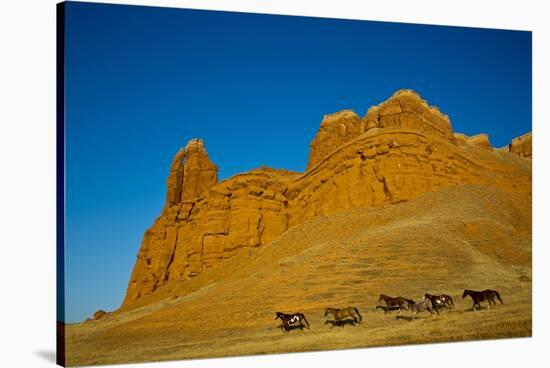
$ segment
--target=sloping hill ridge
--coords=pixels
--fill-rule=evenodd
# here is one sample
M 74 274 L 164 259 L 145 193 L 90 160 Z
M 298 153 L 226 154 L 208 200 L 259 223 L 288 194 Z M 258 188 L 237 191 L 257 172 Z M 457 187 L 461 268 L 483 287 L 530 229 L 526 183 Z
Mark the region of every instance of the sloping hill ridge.
M 131 310 L 112 313 L 100 321 L 67 327 L 67 355 L 69 364 L 90 364 L 293 351 L 521 336 L 531 336 L 531 198 L 529 193 L 504 191 L 485 185 L 465 185 L 445 188 L 403 203 L 375 208 L 362 208 L 316 217 L 294 227 L 264 247 L 241 250 L 239 254 L 183 283 L 170 283 L 137 301 Z M 419 300 L 424 292 L 449 293 L 454 297 L 457 308 L 434 318 L 425 317 L 411 322 L 396 319 L 375 309 L 379 294 L 403 295 Z M 324 324 L 323 310 L 329 306 L 337 306 L 357 305 L 365 321 L 360 327 L 331 329 Z M 484 289 L 489 287 L 499 290 L 506 303 L 493 310 L 470 313 L 471 302 L 460 298 L 463 288 Z M 274 311 L 299 311 L 305 312 L 313 328 L 302 332 L 282 334 L 273 318 Z

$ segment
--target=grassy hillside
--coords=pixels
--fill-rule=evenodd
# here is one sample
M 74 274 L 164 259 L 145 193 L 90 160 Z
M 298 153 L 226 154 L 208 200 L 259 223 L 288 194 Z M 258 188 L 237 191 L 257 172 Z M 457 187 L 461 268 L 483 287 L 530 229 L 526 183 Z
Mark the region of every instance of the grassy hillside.
M 69 365 L 98 364 L 311 350 L 527 336 L 531 336 L 531 192 L 501 192 L 485 186 L 459 186 L 425 194 L 409 202 L 378 208 L 362 208 L 325 217 L 318 217 L 291 229 L 265 247 L 241 250 L 241 254 L 207 270 L 185 283 L 169 283 L 128 308 L 110 314 L 103 320 L 67 326 L 67 361 Z M 425 292 L 451 294 L 455 299 L 456 309 L 443 311 L 440 316 L 419 315 L 417 319 L 396 319 L 396 313 L 386 315 L 375 308 L 380 293 L 420 300 Z M 471 311 L 471 299 L 461 299 L 463 288 L 476 289 L 492 288 L 499 290 L 505 303 L 492 310 Z M 325 307 L 357 306 L 364 318 L 361 326 L 329 327 L 323 314 Z M 283 333 L 277 328 L 279 321 L 274 321 L 274 311 L 305 313 L 311 325 L 310 330 Z

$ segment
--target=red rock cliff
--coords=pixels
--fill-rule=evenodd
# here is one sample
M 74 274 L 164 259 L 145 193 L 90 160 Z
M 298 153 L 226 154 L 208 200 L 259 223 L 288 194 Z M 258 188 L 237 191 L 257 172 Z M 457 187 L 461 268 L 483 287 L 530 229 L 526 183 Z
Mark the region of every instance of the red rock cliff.
M 262 246 L 272 241 L 289 228 L 314 217 L 357 207 L 382 206 L 407 201 L 424 193 L 449 186 L 472 184 L 492 185 L 510 191 L 530 190 L 531 182 L 530 167 L 514 160 L 524 160 L 514 155 L 502 155 L 491 148 L 487 136 L 466 137 L 453 133 L 449 118 L 409 89 L 397 92 L 386 101 L 370 109 L 362 120 L 354 112 L 347 110 L 325 116 L 317 134 L 310 146 L 310 156 L 306 172 L 299 173 L 263 168 L 237 175 L 218 184 L 217 179 L 217 168 L 209 159 L 202 141 L 194 140 L 176 154 L 169 171 L 166 205 L 152 226 L 145 233 L 123 305 L 127 306 L 142 296 L 169 282 L 182 282 L 236 254 L 241 248 Z M 527 156 L 527 148 L 521 148 L 522 155 Z M 527 144 L 516 143 L 514 147 L 523 147 Z

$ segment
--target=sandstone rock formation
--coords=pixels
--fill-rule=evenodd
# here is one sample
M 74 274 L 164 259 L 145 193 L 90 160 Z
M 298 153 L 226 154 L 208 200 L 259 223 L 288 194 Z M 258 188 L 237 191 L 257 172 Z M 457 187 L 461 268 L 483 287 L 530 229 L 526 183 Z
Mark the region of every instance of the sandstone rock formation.
M 146 230 L 131 278 L 124 304 L 127 304 L 143 295 L 151 293 L 159 286 L 171 280 L 185 280 L 192 277 L 222 260 L 231 257 L 237 249 L 244 247 L 255 247 L 268 243 L 288 228 L 288 202 L 283 194 L 286 182 L 297 174 L 285 171 L 261 168 L 236 176 L 217 185 L 217 167 L 210 161 L 202 141 L 194 139 L 175 155 L 167 182 L 167 202 L 161 214 L 150 229 Z
M 532 159 L 532 133 L 529 132 L 523 135 L 512 140 L 512 142 L 508 145 L 507 150 L 512 153 L 514 153 L 522 157 Z
M 358 136 L 360 132 L 360 117 L 354 112 L 350 110 L 343 110 L 333 114 L 325 115 L 321 123 L 318 133 L 311 143 L 310 146 L 309 160 L 306 171 L 321 160 L 337 147 Z
M 181 201 L 187 201 L 192 200 L 202 195 L 218 182 L 217 174 L 218 170 L 217 166 L 211 162 L 205 149 L 203 141 L 199 139 L 193 139 L 187 143 L 185 149 L 183 171 L 183 177 L 181 191 Z
M 218 182 L 217 174 L 218 170 L 217 166 L 211 162 L 205 149 L 203 141 L 199 139 L 193 139 L 188 142 L 185 148 L 178 151 L 173 159 L 167 181 L 167 205 L 172 205 L 195 199 L 206 192 L 207 190 Z
M 514 165 L 512 161 L 521 158 L 510 155 L 501 156 L 493 152 L 486 135 L 471 137 L 454 134 L 448 117 L 422 99 L 413 91 L 405 90 L 397 92 L 386 101 L 370 109 L 362 119 L 349 109 L 325 116 L 318 133 L 310 145 L 309 163 L 304 174 L 266 168 L 259 168 L 217 183 L 217 168 L 209 159 L 202 140 L 193 140 L 174 156 L 167 182 L 167 201 L 162 213 L 145 233 L 129 284 L 123 307 L 129 306 L 138 299 L 155 291 L 158 287 L 171 282 L 184 282 L 220 262 L 237 254 L 242 248 L 263 246 L 276 238 L 288 229 L 312 218 L 358 207 L 378 207 L 407 201 L 428 192 L 433 192 L 445 187 L 472 184 L 490 185 L 504 191 L 516 191 L 530 188 L 531 177 L 524 165 Z
M 361 133 L 373 128 L 383 128 L 394 127 L 413 128 L 422 132 L 442 136 L 453 142 L 454 138 L 448 116 L 440 112 L 436 107 L 432 107 L 415 92 L 411 90 L 399 90 L 386 101 L 369 109 L 366 115 L 361 122 Z
M 99 309 L 101 310 L 96 311 L 93 315 L 93 320 L 99 320 L 105 317 L 108 313 L 103 310 Z
M 479 134 L 472 136 L 467 136 L 461 133 L 453 133 L 454 136 L 458 145 L 471 145 L 476 146 L 480 148 L 488 150 L 492 150 L 492 147 L 490 143 L 489 138 L 487 134 Z
M 185 154 L 185 149 L 181 148 L 176 154 L 173 159 L 170 169 L 169 175 L 167 181 L 167 192 L 166 201 L 167 205 L 171 205 L 179 203 L 181 200 L 182 191 L 183 175 L 184 168 L 183 165 L 183 158 Z

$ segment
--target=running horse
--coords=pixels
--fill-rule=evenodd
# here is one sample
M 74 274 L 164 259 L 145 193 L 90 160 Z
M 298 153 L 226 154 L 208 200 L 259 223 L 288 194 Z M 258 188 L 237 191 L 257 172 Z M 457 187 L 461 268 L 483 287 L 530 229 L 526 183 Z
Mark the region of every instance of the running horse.
M 432 303 L 436 309 L 442 307 L 447 307 L 450 309 L 454 308 L 454 302 L 451 296 L 444 294 L 438 295 L 434 295 L 426 293 L 425 292 L 424 298 L 426 299 L 430 299 Z
M 362 317 L 356 307 L 341 308 L 343 309 L 335 308 L 327 308 L 325 311 L 324 316 L 333 315 L 335 321 L 328 321 L 324 323 L 332 323 L 332 325 L 342 325 L 347 323 L 343 321 L 348 321 L 353 324 L 358 325 L 362 321 Z
M 415 303 L 414 300 L 409 299 L 402 297 L 391 297 L 384 294 L 380 294 L 378 302 L 383 301 L 385 302 L 387 307 L 398 307 L 399 311 L 398 313 L 401 313 L 401 310 L 408 310 L 409 306 L 410 305 Z
M 480 302 L 484 301 L 488 301 L 488 309 L 490 309 L 492 305 L 496 306 L 495 296 L 499 300 L 501 304 L 504 304 L 502 300 L 498 291 L 489 289 L 482 291 L 476 291 L 465 289 L 462 297 L 470 296 L 473 301 L 473 310 L 476 311 L 476 305 L 481 309 Z
M 432 302 L 429 298 L 427 298 L 422 301 L 418 303 L 409 304 L 409 309 L 413 314 L 417 314 L 421 312 L 428 311 L 429 311 L 432 316 L 434 313 L 434 310 L 439 316 L 439 312 Z
M 287 332 L 293 329 L 298 329 L 303 330 L 304 326 L 309 329 L 310 326 L 303 313 L 298 313 L 288 314 L 280 312 L 276 312 L 275 320 L 280 319 L 282 323 L 279 327 L 283 332 Z

